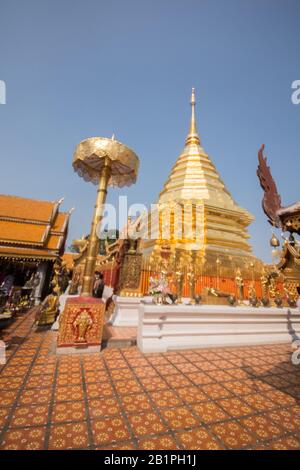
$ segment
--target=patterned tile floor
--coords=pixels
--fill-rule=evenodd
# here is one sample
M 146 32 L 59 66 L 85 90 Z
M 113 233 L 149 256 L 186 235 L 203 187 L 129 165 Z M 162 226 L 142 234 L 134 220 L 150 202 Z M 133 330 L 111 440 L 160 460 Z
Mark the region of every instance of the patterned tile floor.
M 122 349 L 107 349 L 98 354 L 67 355 L 55 356 L 55 333 L 50 331 L 36 331 L 33 327 L 34 311 L 18 319 L 2 333 L 2 338 L 9 344 L 7 364 L 0 369 L 0 449 L 170 449 L 300 449 L 300 366 L 293 366 L 290 361 L 291 345 L 271 345 L 254 347 L 224 348 L 169 352 L 165 354 L 142 354 L 134 347 Z

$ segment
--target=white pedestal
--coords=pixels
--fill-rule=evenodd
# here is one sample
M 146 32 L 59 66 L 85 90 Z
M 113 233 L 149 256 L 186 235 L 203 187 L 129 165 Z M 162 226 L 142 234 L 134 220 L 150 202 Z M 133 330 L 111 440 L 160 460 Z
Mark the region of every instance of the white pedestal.
M 300 314 L 298 309 L 289 309 L 215 306 L 211 305 L 189 306 L 182 305 L 170 306 L 164 306 L 148 305 L 141 303 L 139 307 L 139 319 L 137 345 L 142 352 L 165 352 L 169 350 L 213 347 L 224 346 L 232 346 L 292 342 L 300 336 Z
M 141 302 L 141 298 L 137 297 L 114 296 L 114 301 L 116 306 L 115 311 L 112 318 L 110 323 L 114 326 L 138 326 L 138 318 L 139 306 Z

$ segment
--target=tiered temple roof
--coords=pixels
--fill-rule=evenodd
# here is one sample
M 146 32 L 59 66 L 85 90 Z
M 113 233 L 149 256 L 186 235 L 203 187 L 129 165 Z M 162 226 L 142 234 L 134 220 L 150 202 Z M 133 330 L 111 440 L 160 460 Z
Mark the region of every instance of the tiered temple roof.
M 15 196 L 7 195 L 0 195 L 0 258 L 35 260 L 36 259 L 53 260 L 63 253 L 68 230 L 68 225 L 70 213 L 59 212 L 59 207 L 62 200 L 52 202 L 48 201 L 43 201 Z

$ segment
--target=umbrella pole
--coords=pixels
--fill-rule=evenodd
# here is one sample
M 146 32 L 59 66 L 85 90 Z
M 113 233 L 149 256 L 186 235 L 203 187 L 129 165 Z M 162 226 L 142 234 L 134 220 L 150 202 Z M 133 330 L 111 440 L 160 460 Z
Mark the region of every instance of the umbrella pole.
M 87 256 L 84 271 L 81 296 L 88 297 L 92 296 L 94 276 L 95 267 L 98 253 L 99 253 L 99 247 L 100 241 L 97 235 L 97 228 L 100 226 L 103 215 L 103 206 L 106 200 L 108 183 L 111 172 L 111 158 L 105 157 L 103 166 L 100 175 L 95 207 L 94 206 L 94 211 L 87 251 Z

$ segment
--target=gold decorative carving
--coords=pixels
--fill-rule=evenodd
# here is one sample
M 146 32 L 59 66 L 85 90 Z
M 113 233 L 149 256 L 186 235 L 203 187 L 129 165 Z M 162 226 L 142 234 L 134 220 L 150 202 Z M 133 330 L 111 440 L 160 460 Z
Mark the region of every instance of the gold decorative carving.
M 73 325 L 77 333 L 76 332 L 76 337 L 75 342 L 78 343 L 86 343 L 87 341 L 87 337 L 86 339 L 87 332 L 91 327 L 93 325 L 93 321 L 88 311 L 89 310 L 83 310 L 78 314 L 73 323 Z
M 142 253 L 131 253 L 129 252 L 125 254 L 123 262 L 121 266 L 119 283 L 118 290 L 119 294 L 122 295 L 126 294 L 127 291 L 134 292 L 139 292 L 141 271 L 142 267 Z

